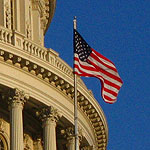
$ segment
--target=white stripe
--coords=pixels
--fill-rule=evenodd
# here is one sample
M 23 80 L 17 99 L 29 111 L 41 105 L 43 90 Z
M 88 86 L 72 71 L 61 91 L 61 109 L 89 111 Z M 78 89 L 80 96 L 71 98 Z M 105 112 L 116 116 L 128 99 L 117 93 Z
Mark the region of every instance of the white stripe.
M 115 92 L 116 93 L 120 92 L 119 91 L 119 90 L 105 83 L 104 86 L 105 88 L 110 89 L 110 90 Z

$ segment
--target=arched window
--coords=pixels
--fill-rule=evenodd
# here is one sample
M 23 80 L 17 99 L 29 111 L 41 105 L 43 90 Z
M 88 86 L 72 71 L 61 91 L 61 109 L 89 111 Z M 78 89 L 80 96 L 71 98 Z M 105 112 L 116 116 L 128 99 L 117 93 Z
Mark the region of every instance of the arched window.
M 7 150 L 7 144 L 5 139 L 0 133 L 0 150 Z

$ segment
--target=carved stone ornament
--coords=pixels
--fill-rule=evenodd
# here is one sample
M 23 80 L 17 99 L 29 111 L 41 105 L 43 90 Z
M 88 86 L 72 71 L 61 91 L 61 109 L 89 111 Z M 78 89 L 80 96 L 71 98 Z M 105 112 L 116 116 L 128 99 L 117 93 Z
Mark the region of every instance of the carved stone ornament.
M 82 150 L 93 150 L 94 147 L 92 146 L 85 146 L 80 149 Z
M 31 26 L 29 20 L 27 20 L 26 23 L 26 34 L 27 38 L 31 39 Z
M 36 112 L 36 116 L 38 116 L 40 120 L 41 119 L 43 121 L 46 119 L 50 119 L 54 121 L 58 121 L 61 116 L 61 115 L 58 111 L 58 110 L 51 106 L 43 108 L 41 111 Z
M 17 105 L 21 104 L 24 105 L 25 102 L 29 99 L 29 95 L 27 94 L 23 91 L 16 88 L 15 89 L 11 89 L 8 94 L 9 96 L 9 103 L 10 105 L 17 104 L 15 105 L 19 104 Z
M 33 144 L 32 140 L 30 136 L 26 134 L 24 134 L 24 150 L 32 150 Z
M 41 19 L 41 27 L 44 31 L 46 29 L 47 25 L 47 21 L 46 16 L 43 16 Z
M 0 131 L 4 131 L 5 129 L 5 124 L 3 119 L 1 117 L 0 120 Z
M 6 22 L 6 27 L 10 29 L 11 25 L 11 12 L 10 7 L 7 1 L 5 4 L 5 8 Z
M 42 143 L 41 139 L 39 137 L 34 143 L 34 150 L 43 150 Z
M 75 137 L 74 132 L 74 128 L 72 127 L 68 127 L 68 128 L 61 130 L 61 135 L 63 135 L 65 139 L 66 138 L 68 140 L 72 140 L 73 137 Z M 82 128 L 81 130 L 79 127 L 78 132 L 79 141 L 81 141 L 83 136 L 83 133 Z
M 74 128 L 72 127 L 68 127 L 68 128 L 61 130 L 61 135 L 62 135 L 66 138 L 74 137 Z

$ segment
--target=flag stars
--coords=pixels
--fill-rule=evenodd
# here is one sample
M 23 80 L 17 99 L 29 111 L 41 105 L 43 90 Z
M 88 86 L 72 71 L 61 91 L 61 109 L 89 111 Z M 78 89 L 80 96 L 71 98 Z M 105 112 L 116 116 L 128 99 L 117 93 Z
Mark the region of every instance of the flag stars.
M 91 48 L 81 36 L 75 29 L 75 33 L 74 31 L 75 35 L 74 38 L 75 52 L 76 53 L 78 54 L 80 60 L 83 61 L 87 61 L 88 56 L 89 56 L 92 51 Z

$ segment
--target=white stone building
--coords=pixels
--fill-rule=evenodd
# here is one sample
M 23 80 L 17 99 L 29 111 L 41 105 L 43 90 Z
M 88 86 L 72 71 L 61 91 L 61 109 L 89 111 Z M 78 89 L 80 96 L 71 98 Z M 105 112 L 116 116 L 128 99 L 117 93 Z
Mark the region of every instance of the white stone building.
M 72 69 L 59 57 L 58 53 L 50 48 L 44 48 L 44 35 L 49 26 L 55 11 L 56 4 L 56 0 L 0 0 L 0 150 L 70 150 L 74 150 L 74 104 L 73 100 L 74 94 L 73 82 L 74 84 Z M 78 80 L 78 112 L 79 120 L 78 124 L 79 126 L 79 149 L 84 150 L 106 150 L 108 138 L 108 129 L 106 119 L 102 110 L 98 103 L 94 98 L 92 94 L 86 87 L 80 77 Z

